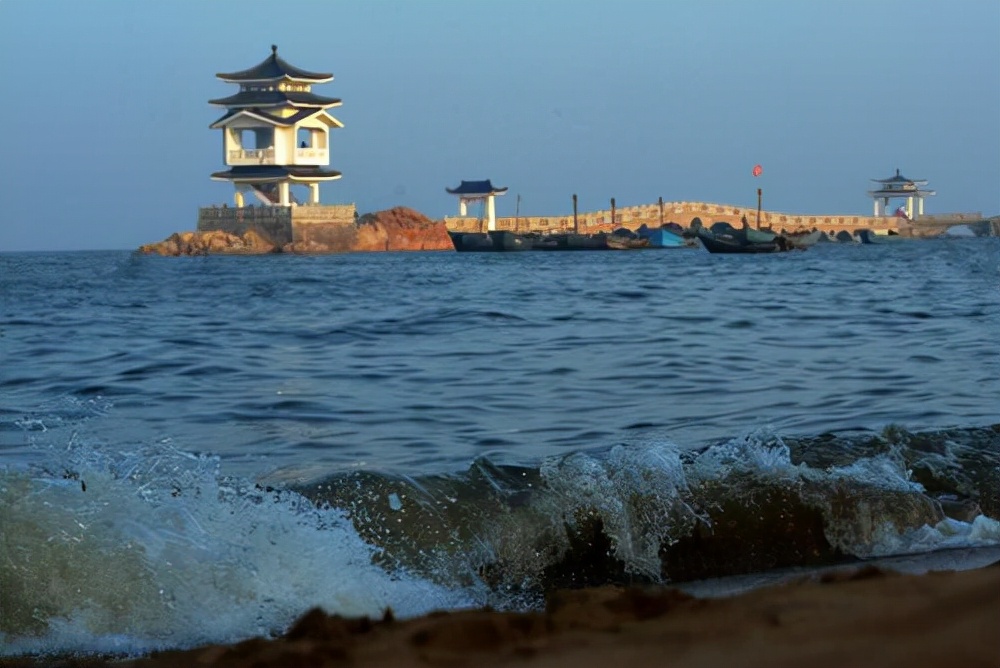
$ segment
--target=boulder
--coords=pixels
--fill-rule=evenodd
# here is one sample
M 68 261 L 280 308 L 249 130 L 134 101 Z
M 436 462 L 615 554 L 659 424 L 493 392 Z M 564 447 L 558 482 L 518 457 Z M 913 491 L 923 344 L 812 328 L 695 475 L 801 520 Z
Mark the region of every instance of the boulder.
M 454 250 L 444 222 L 433 221 L 415 210 L 405 207 L 394 208 L 360 216 L 357 226 L 358 230 L 354 251 L 410 251 L 433 250 Z

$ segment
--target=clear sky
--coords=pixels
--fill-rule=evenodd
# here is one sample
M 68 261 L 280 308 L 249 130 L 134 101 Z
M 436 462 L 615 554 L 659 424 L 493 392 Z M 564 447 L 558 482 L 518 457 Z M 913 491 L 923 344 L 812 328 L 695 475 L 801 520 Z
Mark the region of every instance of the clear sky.
M 756 206 L 756 187 L 764 190 L 764 208 L 791 214 L 869 214 L 871 179 L 895 174 L 927 179 L 938 195 L 927 200 L 926 213 L 977 211 L 1000 214 L 1000 0 L 612 0 L 344 0 L 263 2 L 258 0 L 0 0 L 0 140 L 1 250 L 129 249 L 195 227 L 197 207 L 232 201 L 232 186 L 209 179 L 222 165 L 221 132 L 207 128 L 223 112 L 206 101 L 236 91 L 213 75 L 250 67 L 267 58 L 272 42 L 287 61 L 308 70 L 334 72 L 335 80 L 313 91 L 344 100 L 332 113 L 346 125 L 331 134 L 331 166 L 345 176 L 320 188 L 324 203 L 355 202 L 362 213 L 403 205 L 435 218 L 457 214 L 457 201 L 444 190 L 466 180 L 489 178 L 511 190 L 497 202 L 498 216 L 514 215 L 517 194 L 522 215 L 569 215 L 576 192 L 581 211 L 607 208 L 610 196 L 621 206 L 683 200 Z M 764 165 L 761 178 L 750 175 L 755 163 Z

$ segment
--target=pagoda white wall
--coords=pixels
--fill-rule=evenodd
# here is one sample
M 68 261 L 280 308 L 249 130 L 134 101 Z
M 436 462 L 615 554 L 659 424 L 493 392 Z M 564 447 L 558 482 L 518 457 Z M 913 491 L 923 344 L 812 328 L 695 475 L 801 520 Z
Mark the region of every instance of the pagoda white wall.
M 291 128 L 279 128 L 276 134 L 276 143 L 275 148 L 277 164 L 313 166 L 325 166 L 330 164 L 329 149 L 329 130 L 327 125 L 321 121 L 313 119 L 308 119 Z M 312 146 L 305 148 L 299 148 L 297 137 L 299 128 L 304 128 L 315 131 L 318 135 Z M 278 138 L 280 132 L 280 145 Z

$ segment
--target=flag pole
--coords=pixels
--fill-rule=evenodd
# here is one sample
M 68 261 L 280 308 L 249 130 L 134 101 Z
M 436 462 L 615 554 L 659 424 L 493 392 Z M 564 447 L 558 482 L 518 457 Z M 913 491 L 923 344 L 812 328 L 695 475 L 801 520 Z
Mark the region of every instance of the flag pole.
M 757 230 L 760 230 L 761 205 L 762 199 L 762 189 L 758 187 L 757 192 L 757 199 L 758 197 L 757 209 L 756 226 Z

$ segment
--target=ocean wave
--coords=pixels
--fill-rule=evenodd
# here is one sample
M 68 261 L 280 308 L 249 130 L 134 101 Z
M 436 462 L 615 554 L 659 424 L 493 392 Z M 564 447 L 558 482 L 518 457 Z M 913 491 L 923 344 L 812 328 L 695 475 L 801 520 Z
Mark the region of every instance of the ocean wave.
M 658 439 L 568 454 L 518 466 L 480 457 L 468 469 L 448 474 L 410 476 L 391 471 L 339 471 L 305 483 L 278 485 L 281 472 L 257 481 L 222 474 L 219 459 L 178 450 L 167 442 L 109 449 L 77 438 L 62 448 L 48 448 L 34 464 L 0 470 L 0 604 L 3 653 L 70 651 L 132 653 L 280 633 L 301 611 L 317 605 L 335 614 L 380 616 L 387 607 L 402 618 L 433 610 L 488 605 L 503 609 L 531 609 L 554 589 L 613 583 L 680 583 L 788 568 L 813 568 L 865 559 L 949 549 L 1000 545 L 999 428 L 994 426 L 913 433 L 901 428 L 791 439 L 759 430 L 695 451 Z

